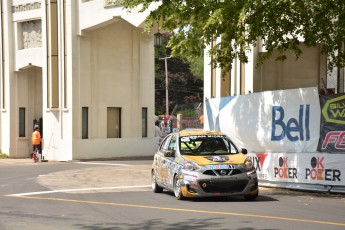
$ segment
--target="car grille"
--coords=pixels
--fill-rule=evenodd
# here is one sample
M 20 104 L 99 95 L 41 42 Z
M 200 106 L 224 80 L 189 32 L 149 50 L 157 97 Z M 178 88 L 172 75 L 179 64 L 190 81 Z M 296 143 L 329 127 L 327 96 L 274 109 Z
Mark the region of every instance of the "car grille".
M 231 176 L 239 174 L 243 173 L 242 172 L 242 171 L 238 169 L 219 169 L 215 170 L 207 170 L 204 172 L 203 173 L 204 175 L 217 176 Z
M 248 181 L 246 180 L 229 180 L 223 181 L 225 180 L 217 181 L 210 181 L 202 180 L 204 181 L 199 181 L 199 184 L 203 191 L 207 193 L 229 193 L 240 192 L 244 190 L 248 183 Z

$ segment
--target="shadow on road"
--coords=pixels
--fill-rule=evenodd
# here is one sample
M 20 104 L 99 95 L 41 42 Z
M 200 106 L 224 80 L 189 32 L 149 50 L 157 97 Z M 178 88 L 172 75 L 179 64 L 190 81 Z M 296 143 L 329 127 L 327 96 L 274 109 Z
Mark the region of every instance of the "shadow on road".
M 179 222 L 169 223 L 169 220 L 165 221 L 159 220 L 160 219 L 155 219 L 135 224 L 121 223 L 117 223 L 115 226 L 112 222 L 108 224 L 106 223 L 99 225 L 93 225 L 89 226 L 85 225 L 75 225 L 79 229 L 105 230 L 124 230 L 122 229 L 135 230 L 141 229 L 146 230 L 154 230 L 159 229 L 172 230 L 191 229 L 206 230 L 213 229 L 224 230 L 228 230 L 229 227 L 225 228 L 221 227 L 221 224 L 225 218 L 210 218 L 206 219 L 191 219 L 183 222 L 183 221 Z M 249 228 L 238 228 L 235 230 L 260 230 L 257 228 Z M 261 230 L 275 230 L 272 228 L 268 229 L 260 229 Z M 244 222 L 253 222 L 253 220 L 247 220 Z

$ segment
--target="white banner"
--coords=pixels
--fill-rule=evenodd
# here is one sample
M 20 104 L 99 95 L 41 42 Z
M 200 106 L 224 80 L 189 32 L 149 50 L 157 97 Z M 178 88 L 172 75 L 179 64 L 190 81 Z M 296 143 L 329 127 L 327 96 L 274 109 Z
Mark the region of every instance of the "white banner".
M 344 154 L 337 154 L 305 153 L 249 153 L 248 155 L 251 157 L 257 170 L 258 178 L 260 182 L 270 181 L 271 182 L 282 182 L 316 185 L 333 186 L 345 186 L 345 175 Z
M 270 91 L 259 93 L 254 93 L 241 96 L 207 99 L 205 102 L 205 121 L 204 128 L 207 129 L 220 131 L 226 134 L 240 147 L 244 147 L 253 152 L 314 152 L 316 151 L 320 133 L 320 106 L 318 92 L 318 88 L 306 88 L 275 91 Z

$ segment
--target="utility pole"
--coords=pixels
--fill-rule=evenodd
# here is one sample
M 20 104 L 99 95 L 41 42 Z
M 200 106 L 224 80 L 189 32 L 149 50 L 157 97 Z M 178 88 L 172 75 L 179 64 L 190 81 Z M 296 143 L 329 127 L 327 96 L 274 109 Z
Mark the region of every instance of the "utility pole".
M 169 57 L 161 58 L 160 59 L 160 60 L 164 60 L 165 62 L 165 74 L 166 88 L 165 86 L 166 92 L 166 115 L 169 116 L 169 101 L 168 97 L 169 99 L 168 94 L 168 70 L 167 59 L 171 58 L 170 55 Z

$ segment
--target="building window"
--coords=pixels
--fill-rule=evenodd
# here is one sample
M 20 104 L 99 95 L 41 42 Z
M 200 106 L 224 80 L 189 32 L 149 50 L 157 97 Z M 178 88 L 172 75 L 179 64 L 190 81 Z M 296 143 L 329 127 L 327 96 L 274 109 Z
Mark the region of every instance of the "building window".
M 18 33 L 19 37 L 18 38 L 18 49 L 25 49 L 38 48 L 42 47 L 42 35 L 41 30 L 42 32 L 41 20 L 29 20 L 31 21 L 26 21 L 19 23 L 18 24 Z
M 121 138 L 121 108 L 115 107 L 108 107 L 107 110 L 107 138 Z
M 147 137 L 147 122 L 148 124 L 147 117 L 147 110 L 149 109 L 145 108 L 142 108 L 142 137 Z
M 82 139 L 88 139 L 88 107 L 82 107 Z
M 25 134 L 25 108 L 19 108 L 19 137 L 23 137 L 27 136 Z

